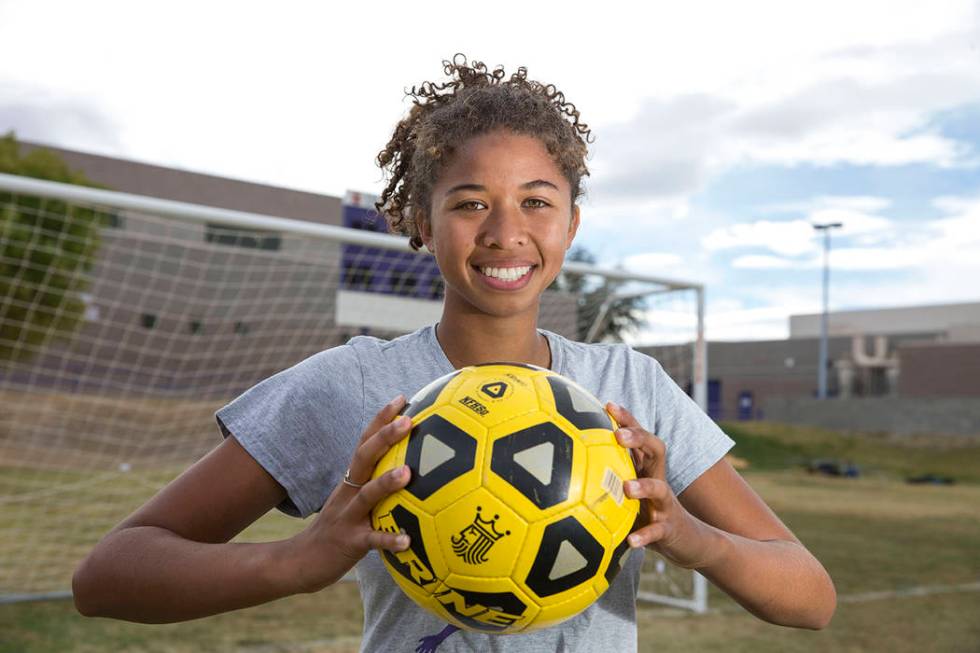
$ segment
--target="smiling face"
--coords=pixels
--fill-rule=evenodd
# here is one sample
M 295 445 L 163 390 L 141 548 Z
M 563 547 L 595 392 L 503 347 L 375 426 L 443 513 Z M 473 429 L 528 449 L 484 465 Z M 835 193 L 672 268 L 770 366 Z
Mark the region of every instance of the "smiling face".
M 501 317 L 521 315 L 536 321 L 539 297 L 556 277 L 579 224 L 578 206 L 572 206 L 570 185 L 542 143 L 534 137 L 499 130 L 472 138 L 457 148 L 433 187 L 430 214 L 419 223 L 423 243 L 433 251 L 446 282 L 445 311 L 459 310 Z

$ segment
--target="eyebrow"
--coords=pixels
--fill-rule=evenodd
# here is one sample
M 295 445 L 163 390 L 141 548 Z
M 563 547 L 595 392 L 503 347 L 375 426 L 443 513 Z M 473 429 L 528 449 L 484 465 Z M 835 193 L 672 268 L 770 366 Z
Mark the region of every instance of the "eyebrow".
M 522 184 L 520 188 L 524 190 L 529 190 L 541 187 L 547 187 L 557 191 L 560 189 L 553 183 L 543 179 L 536 179 Z M 445 194 L 447 196 L 460 191 L 474 191 L 485 192 L 487 187 L 477 184 L 460 184 L 447 190 Z

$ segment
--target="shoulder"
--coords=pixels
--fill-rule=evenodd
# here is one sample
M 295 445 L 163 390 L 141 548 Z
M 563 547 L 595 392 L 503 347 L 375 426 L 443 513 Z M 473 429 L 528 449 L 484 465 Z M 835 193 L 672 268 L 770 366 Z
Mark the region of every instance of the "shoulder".
M 585 343 L 571 340 L 553 332 L 543 331 L 548 338 L 553 347 L 557 346 L 561 350 L 560 373 L 580 371 L 586 369 L 607 373 L 659 375 L 662 369 L 658 361 L 649 355 L 637 351 L 627 344 L 621 343 Z
M 366 356 L 388 356 L 397 355 L 406 351 L 415 351 L 428 345 L 430 333 L 432 326 L 425 326 L 413 332 L 390 339 L 385 339 L 367 335 L 356 336 L 350 339 L 346 346 L 359 355 Z
M 435 378 L 452 371 L 452 367 L 446 359 L 439 346 L 432 326 L 428 326 L 390 340 L 366 336 L 355 337 L 347 343 L 358 358 L 361 379 L 364 391 L 370 395 L 366 397 L 367 405 L 381 407 L 399 393 L 408 397 Z

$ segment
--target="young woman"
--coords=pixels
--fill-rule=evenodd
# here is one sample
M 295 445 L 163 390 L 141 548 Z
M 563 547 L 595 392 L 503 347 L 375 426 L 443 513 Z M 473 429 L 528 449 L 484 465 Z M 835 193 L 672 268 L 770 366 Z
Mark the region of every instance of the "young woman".
M 642 501 L 641 518 L 629 541 L 634 550 L 610 589 L 590 609 L 555 627 L 523 635 L 499 636 L 462 632 L 448 638 L 439 650 L 591 651 L 636 649 L 635 600 L 644 546 L 685 568 L 696 569 L 758 617 L 777 624 L 821 629 L 836 609 L 834 587 L 824 569 L 723 458 L 732 442 L 682 393 L 654 360 L 620 345 L 584 345 L 536 328 L 540 297 L 558 273 L 577 231 L 589 130 L 557 89 L 529 80 L 523 67 L 510 77 L 459 56 L 444 66 L 449 81 L 412 88 L 413 106 L 377 159 L 390 176 L 378 207 L 393 228 L 434 253 L 446 283 L 444 309 L 439 323 L 388 342 L 364 336 L 316 355 L 250 389 L 215 415 L 225 440 L 109 533 L 80 565 L 73 580 L 75 602 L 81 613 L 146 622 L 186 620 L 322 589 L 356 568 L 365 608 L 363 651 L 393 651 L 430 650 L 444 624 L 403 596 L 386 573 L 376 549 L 403 550 L 411 545 L 407 535 L 373 531 L 368 517 L 373 504 L 410 481 L 406 466 L 370 481 L 375 464 L 390 446 L 409 433 L 410 419 L 397 416 L 405 399 L 433 379 L 465 365 L 504 360 L 536 364 L 569 376 L 601 398 L 621 425 L 617 439 L 634 454 L 639 478 L 625 482 L 625 493 Z M 303 517 L 318 513 L 305 530 L 288 540 L 265 543 L 229 543 L 234 536 L 274 506 Z

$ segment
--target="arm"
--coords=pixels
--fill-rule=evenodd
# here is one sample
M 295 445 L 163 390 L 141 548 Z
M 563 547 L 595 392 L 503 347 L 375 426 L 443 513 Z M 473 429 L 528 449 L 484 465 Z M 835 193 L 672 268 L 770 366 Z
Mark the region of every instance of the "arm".
M 775 624 L 816 629 L 823 628 L 829 623 L 836 606 L 836 596 L 832 581 L 822 566 L 731 466 L 726 460 L 719 461 L 686 488 L 678 501 L 665 480 L 665 445 L 660 439 L 644 430 L 626 409 L 610 404 L 610 411 L 623 427 L 616 432 L 620 442 L 633 451 L 639 478 L 625 484 L 626 495 L 642 500 L 639 529 L 629 536 L 631 547 L 648 546 L 680 566 L 697 570 L 753 614 Z
M 409 474 L 404 466 L 365 484 L 360 490 L 340 483 L 309 527 L 290 539 L 266 543 L 232 543 L 228 541 L 286 497 L 284 489 L 231 436 L 112 530 L 77 567 L 72 581 L 75 606 L 83 615 L 111 617 L 148 623 L 160 623 L 187 620 L 254 605 L 297 593 L 317 591 L 341 578 L 371 547 L 399 551 L 408 547 L 407 536 L 373 531 L 369 511 L 378 500 L 407 484 Z M 368 480 L 376 463 L 388 448 L 408 433 L 409 419 L 391 421 L 403 404 L 401 397 L 385 407 L 365 430 L 351 464 L 351 478 Z

